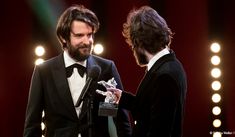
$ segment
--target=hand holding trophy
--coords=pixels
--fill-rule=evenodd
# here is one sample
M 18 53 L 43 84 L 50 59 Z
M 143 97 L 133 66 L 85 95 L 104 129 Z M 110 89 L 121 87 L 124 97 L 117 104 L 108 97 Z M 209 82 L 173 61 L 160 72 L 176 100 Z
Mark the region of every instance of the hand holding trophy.
M 96 92 L 102 95 L 106 96 L 104 102 L 100 102 L 99 109 L 98 115 L 99 114 L 101 116 L 116 116 L 118 108 L 117 103 L 116 105 L 118 98 L 117 100 L 117 96 L 113 93 L 109 91 L 102 91 L 97 89 Z M 116 89 L 117 84 L 114 78 L 111 79 L 106 82 L 104 81 L 100 81 L 97 83 L 103 86 L 107 89 Z

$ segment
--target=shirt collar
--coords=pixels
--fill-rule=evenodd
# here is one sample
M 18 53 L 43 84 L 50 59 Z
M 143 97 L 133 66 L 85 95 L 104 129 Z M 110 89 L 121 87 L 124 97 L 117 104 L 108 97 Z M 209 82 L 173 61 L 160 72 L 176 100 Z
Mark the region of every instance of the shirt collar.
M 155 62 L 160 58 L 165 55 L 170 53 L 167 47 L 166 48 L 155 54 L 150 60 L 147 66 L 147 70 L 149 71 Z
M 72 65 L 76 63 L 81 65 L 85 67 L 86 67 L 87 61 L 88 60 L 83 61 L 79 62 L 81 61 L 77 62 L 72 58 L 70 56 L 67 50 L 64 50 L 63 56 L 64 56 L 65 67 L 71 66 Z

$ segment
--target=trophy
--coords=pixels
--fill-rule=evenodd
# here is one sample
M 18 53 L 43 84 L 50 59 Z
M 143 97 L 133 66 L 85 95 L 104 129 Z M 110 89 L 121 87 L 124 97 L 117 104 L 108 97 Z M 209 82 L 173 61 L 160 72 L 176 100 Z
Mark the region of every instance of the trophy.
M 118 106 L 119 105 L 115 104 L 116 97 L 117 98 L 113 93 L 109 92 L 102 91 L 98 89 L 97 88 L 96 92 L 104 96 L 106 96 L 104 102 L 100 102 L 99 107 L 98 115 L 101 116 L 116 116 L 117 114 Z M 100 81 L 97 83 L 105 87 L 106 88 L 116 88 L 117 84 L 114 78 L 112 78 L 106 82 L 104 81 Z

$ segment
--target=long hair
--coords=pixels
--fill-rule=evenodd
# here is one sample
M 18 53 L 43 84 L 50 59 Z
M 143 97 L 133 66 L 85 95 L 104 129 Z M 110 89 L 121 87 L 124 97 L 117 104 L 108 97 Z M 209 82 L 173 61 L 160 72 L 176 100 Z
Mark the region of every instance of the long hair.
M 168 26 L 166 22 L 155 10 L 148 6 L 144 6 L 138 9 L 134 9 L 130 11 L 127 17 L 127 21 L 123 24 L 123 30 L 122 34 L 126 39 L 126 41 L 132 48 L 139 47 L 143 48 L 152 54 L 156 53 L 163 48 L 164 48 L 170 44 L 173 34 Z

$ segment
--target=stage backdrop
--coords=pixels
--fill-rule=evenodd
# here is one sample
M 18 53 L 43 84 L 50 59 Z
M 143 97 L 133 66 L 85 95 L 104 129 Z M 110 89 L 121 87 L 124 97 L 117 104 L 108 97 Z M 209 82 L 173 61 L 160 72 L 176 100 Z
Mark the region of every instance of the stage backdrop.
M 125 0 L 115 1 L 105 0 L 103 1 L 87 0 L 80 3 L 96 12 L 101 23 L 101 28 L 96 36 L 96 42 L 102 43 L 105 47 L 103 57 L 114 60 L 120 73 L 125 90 L 135 93 L 139 83 L 144 73 L 144 69 L 137 66 L 131 51 L 127 45 L 121 33 L 122 29 L 122 25 L 125 21 L 128 11 L 135 7 L 147 4 L 156 9 L 166 20 L 169 26 L 175 34 L 173 39 L 171 48 L 175 51 L 177 56 L 181 61 L 185 68 L 188 80 L 188 90 L 186 104 L 184 127 L 184 137 L 211 137 L 209 133 L 212 127 L 211 102 L 210 73 L 210 60 L 209 45 L 213 40 L 218 39 L 222 46 L 222 59 L 223 71 L 222 76 L 223 80 L 222 97 L 222 114 L 224 118 L 222 125 L 224 131 L 235 131 L 234 118 L 235 112 L 234 103 L 235 93 L 234 74 L 235 66 L 234 59 L 235 41 L 234 37 L 235 23 L 234 15 L 235 11 L 232 0 L 222 2 L 218 0 L 194 0 L 190 1 L 186 0 L 177 1 L 165 0 L 144 1 L 142 0 Z M 61 1 L 34 0 L 14 1 L 14 4 L 10 1 L 3 0 L 1 11 L 1 23 L 0 70 L 0 107 L 1 111 L 0 116 L 0 137 L 21 137 L 23 133 L 23 129 L 25 117 L 25 113 L 31 76 L 33 71 L 35 58 L 34 49 L 37 44 L 43 44 L 46 48 L 46 54 L 43 58 L 47 59 L 58 54 L 61 51 L 55 36 L 55 27 L 58 17 L 64 9 L 72 4 L 79 4 L 80 1 L 71 0 Z

